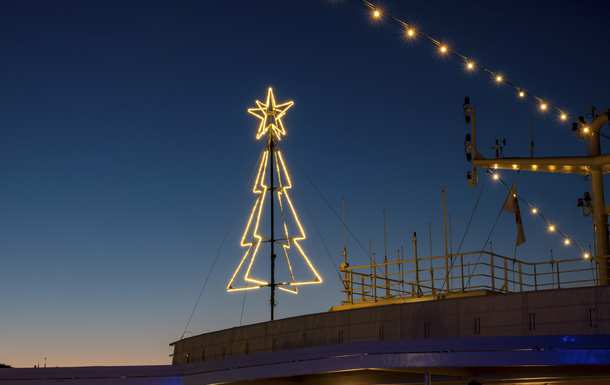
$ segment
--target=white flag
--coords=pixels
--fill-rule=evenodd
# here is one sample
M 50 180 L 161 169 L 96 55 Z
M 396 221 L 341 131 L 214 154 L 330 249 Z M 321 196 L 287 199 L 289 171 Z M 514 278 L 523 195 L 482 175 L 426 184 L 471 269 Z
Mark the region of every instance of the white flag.
M 518 230 L 517 241 L 516 245 L 518 246 L 525 242 L 525 237 L 523 228 L 522 223 L 515 186 L 513 183 L 506 200 L 504 204 L 503 209 L 515 214 L 517 226 Z

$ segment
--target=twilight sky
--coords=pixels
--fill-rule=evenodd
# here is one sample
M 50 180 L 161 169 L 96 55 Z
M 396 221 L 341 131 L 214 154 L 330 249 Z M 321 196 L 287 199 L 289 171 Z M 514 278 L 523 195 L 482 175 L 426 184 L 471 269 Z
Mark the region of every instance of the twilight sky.
M 530 106 L 534 107 L 535 156 L 586 155 L 585 145 L 554 112 L 541 112 L 535 99 L 520 99 L 513 88 L 497 83 L 482 71 L 468 72 L 460 60 L 440 54 L 435 46 L 421 38 L 409 40 L 393 21 L 372 19 L 370 10 L 357 0 L 161 1 L 3 1 L 0 16 L 0 257 L 0 363 L 28 368 L 47 359 L 48 366 L 169 364 L 170 343 L 180 338 L 226 234 L 226 240 L 185 336 L 269 320 L 268 292 L 226 293 L 226 286 L 244 251 L 238 246 L 255 198 L 247 182 L 266 143 L 255 138 L 259 120 L 246 112 L 273 87 L 277 102 L 295 101 L 283 120 L 288 134 L 281 141 L 296 188 L 291 195 L 308 237 L 301 244 L 324 280 L 321 285 L 303 287 L 298 297 L 279 292 L 276 319 L 327 310 L 344 299 L 336 268 L 342 261 L 343 227 L 324 200 L 339 214 L 345 197 L 348 227 L 367 250 L 370 238 L 377 257 L 383 255 L 383 209 L 386 213 L 388 257 L 404 246 L 405 259 L 413 256 L 412 233 L 418 232 L 420 254 L 430 256 L 429 223 L 432 229 L 432 255 L 444 254 L 441 187 L 446 187 L 447 215 L 451 215 L 453 252 L 461 242 L 486 172 L 480 171 L 480 187 L 468 189 L 465 175 L 472 167 L 465 161 L 463 140 L 470 127 L 464 124 L 462 105 L 466 95 L 476 109 L 479 151 L 488 158 L 495 139 L 507 139 L 503 155 L 528 157 L 531 134 Z M 605 19 L 610 10 L 608 1 L 384 1 L 379 7 L 574 116 L 610 108 L 608 68 L 610 28 Z M 547 175 L 522 172 L 517 179 L 517 192 L 585 249 L 592 243 L 591 219 L 583 217 L 575 202 L 590 186 L 580 175 Z M 517 258 L 528 262 L 555 259 L 580 258 L 581 252 L 547 231 L 545 221 L 524 212 L 526 243 L 518 247 Z M 508 192 L 504 185 L 488 181 L 461 251 L 481 250 Z M 516 234 L 514 217 L 503 212 L 490 239 L 496 253 L 512 256 Z M 353 267 L 369 260 L 354 238 L 347 237 L 348 258 Z M 517 173 L 503 171 L 500 177 L 510 185 Z

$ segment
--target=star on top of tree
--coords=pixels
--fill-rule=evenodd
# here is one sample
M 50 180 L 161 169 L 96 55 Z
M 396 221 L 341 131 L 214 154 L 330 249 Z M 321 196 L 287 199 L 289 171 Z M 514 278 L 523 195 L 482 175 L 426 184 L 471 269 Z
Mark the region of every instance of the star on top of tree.
M 291 101 L 277 106 L 275 100 L 273 93 L 272 88 L 269 88 L 266 104 L 264 104 L 257 100 L 256 102 L 259 108 L 254 108 L 248 109 L 248 112 L 258 117 L 261 121 L 257 134 L 257 139 L 259 139 L 271 129 L 270 135 L 274 136 L 281 140 L 281 135 L 285 135 L 285 131 L 281 119 L 289 108 L 295 103 Z

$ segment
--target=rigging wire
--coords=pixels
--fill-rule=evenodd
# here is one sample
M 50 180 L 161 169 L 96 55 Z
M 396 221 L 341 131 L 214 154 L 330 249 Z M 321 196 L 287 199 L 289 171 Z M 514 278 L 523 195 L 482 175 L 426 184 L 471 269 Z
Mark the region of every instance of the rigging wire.
M 477 208 L 489 174 L 489 170 L 488 168 L 486 174 L 474 207 L 471 216 L 464 234 L 456 254 L 459 254 L 460 251 L 472 221 Z M 451 261 L 451 265 L 449 271 L 452 272 L 456 260 L 452 256 Z M 440 289 L 442 291 L 447 280 L 447 278 L 443 283 Z M 470 277 L 470 271 L 469 274 Z
M 251 180 L 255 173 L 258 165 L 263 155 L 265 150 L 263 150 L 259 156 L 257 163 L 253 169 L 252 173 L 232 218 L 214 260 L 197 300 L 189 318 L 186 325 L 183 333 L 180 339 L 183 339 L 184 335 L 185 334 L 200 300 L 219 256 L 227 237 L 241 205 L 241 204 L 250 185 Z M 245 302 L 245 296 L 244 299 Z
M 541 110 L 552 109 L 556 111 L 560 114 L 562 121 L 568 117 L 582 126 L 585 127 L 578 119 L 559 108 L 550 104 L 539 97 L 525 90 L 521 87 L 509 81 L 499 74 L 492 71 L 478 64 L 456 51 L 447 47 L 440 42 L 427 35 L 420 31 L 413 29 L 410 25 L 378 8 L 373 4 L 365 0 L 358 0 L 375 12 L 375 17 L 384 17 L 395 22 L 407 30 L 407 35 L 410 37 L 419 36 L 429 41 L 438 47 L 444 53 L 450 54 L 465 62 L 468 69 L 473 70 L 477 69 L 492 76 L 498 82 L 504 83 L 514 88 L 519 92 L 519 96 L 522 97 L 526 95 L 534 99 L 540 103 Z
M 286 153 L 307 179 L 327 205 L 339 220 L 342 223 L 353 238 L 363 250 L 368 257 L 372 258 L 369 252 L 367 252 L 358 239 L 344 222 L 317 187 L 301 167 L 292 156 L 288 150 L 283 145 L 278 143 L 278 145 L 282 147 L 282 151 L 286 152 Z M 300 190 L 297 185 L 297 190 L 301 196 L 309 214 L 324 245 L 334 266 L 337 271 L 340 281 L 343 282 L 343 278 L 342 278 L 330 253 L 315 222 L 311 213 L 304 200 Z M 389 284 L 398 292 L 400 292 L 400 284 Z M 385 274 L 382 270 L 380 266 L 376 266 L 376 269 L 383 275 Z M 406 302 L 406 298 L 400 297 L 405 302 Z
M 476 202 L 468 224 L 461 242 L 459 246 L 456 254 L 459 254 L 460 251 L 464 241 L 467 234 L 472 221 L 478 205 L 488 177 L 489 175 L 489 168 L 486 173 L 485 178 L 482 185 Z
M 239 326 L 242 326 L 242 324 L 244 309 L 245 305 L 246 297 L 248 290 L 244 290 L 244 295 L 242 305 L 240 320 L 240 322 Z M 248 286 L 248 282 L 246 280 L 246 287 Z
M 474 274 L 482 256 L 483 252 L 484 251 L 489 240 L 502 213 L 503 209 L 504 208 L 501 208 L 489 234 L 482 249 L 482 251 L 479 255 L 479 257 L 477 260 L 477 262 L 474 267 L 471 274 L 470 273 L 469 278 L 467 283 L 464 287 L 469 287 L 472 277 Z M 492 268 L 493 270 L 493 265 Z
M 554 225 L 554 231 L 556 231 L 566 239 L 570 243 L 568 244 L 572 244 L 578 248 L 583 254 L 587 252 L 579 245 L 575 242 L 562 231 Z M 525 200 L 521 195 L 517 194 L 517 198 L 528 206 L 533 212 L 534 206 Z M 550 227 L 552 225 L 551 221 L 546 218 L 546 217 L 536 209 L 535 213 L 545 220 Z M 506 187 L 510 190 L 511 187 L 506 184 L 500 177 L 496 178 Z
M 282 146 L 283 151 L 287 153 L 295 164 L 307 179 L 317 192 L 341 223 L 344 222 L 327 200 L 317 187 L 301 167 L 287 150 Z M 370 256 L 369 254 L 364 247 L 348 226 L 346 226 L 346 229 L 362 249 L 369 258 Z

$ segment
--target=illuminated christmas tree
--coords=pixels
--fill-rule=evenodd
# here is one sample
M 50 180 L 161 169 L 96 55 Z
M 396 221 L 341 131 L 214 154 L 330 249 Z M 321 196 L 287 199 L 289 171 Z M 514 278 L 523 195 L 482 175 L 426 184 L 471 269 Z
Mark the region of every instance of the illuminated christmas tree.
M 321 283 L 321 279 L 299 244 L 301 240 L 305 239 L 305 234 L 289 196 L 288 190 L 292 187 L 289 175 L 282 155 L 276 143 L 286 133 L 281 119 L 294 103 L 290 102 L 277 105 L 271 87 L 268 92 L 266 103 L 256 101 L 258 107 L 247 111 L 262 120 L 257 133 L 257 139 L 262 138 L 266 133 L 268 139 L 267 146 L 261 157 L 253 190 L 258 196 L 252 211 L 241 241 L 241 247 L 248 247 L 227 288 L 228 291 L 246 290 L 271 287 L 271 319 L 273 319 L 273 311 L 275 304 L 275 288 L 297 294 L 299 285 Z M 269 243 L 271 250 L 270 256 L 271 262 L 271 281 L 258 277 L 253 277 L 252 267 L 263 243 Z M 306 281 L 299 281 L 295 280 L 289 254 L 300 256 L 313 274 L 314 279 Z M 275 245 L 279 245 L 284 255 L 290 280 L 276 282 L 275 275 Z M 262 217 L 267 214 L 263 211 L 268 195 L 269 201 L 270 232 L 266 237 L 259 227 Z M 281 215 L 282 228 L 282 236 L 276 238 L 275 229 L 275 213 L 276 207 Z M 233 283 L 241 271 L 246 285 L 241 287 L 234 287 Z M 296 234 L 290 237 L 287 216 L 293 219 Z

